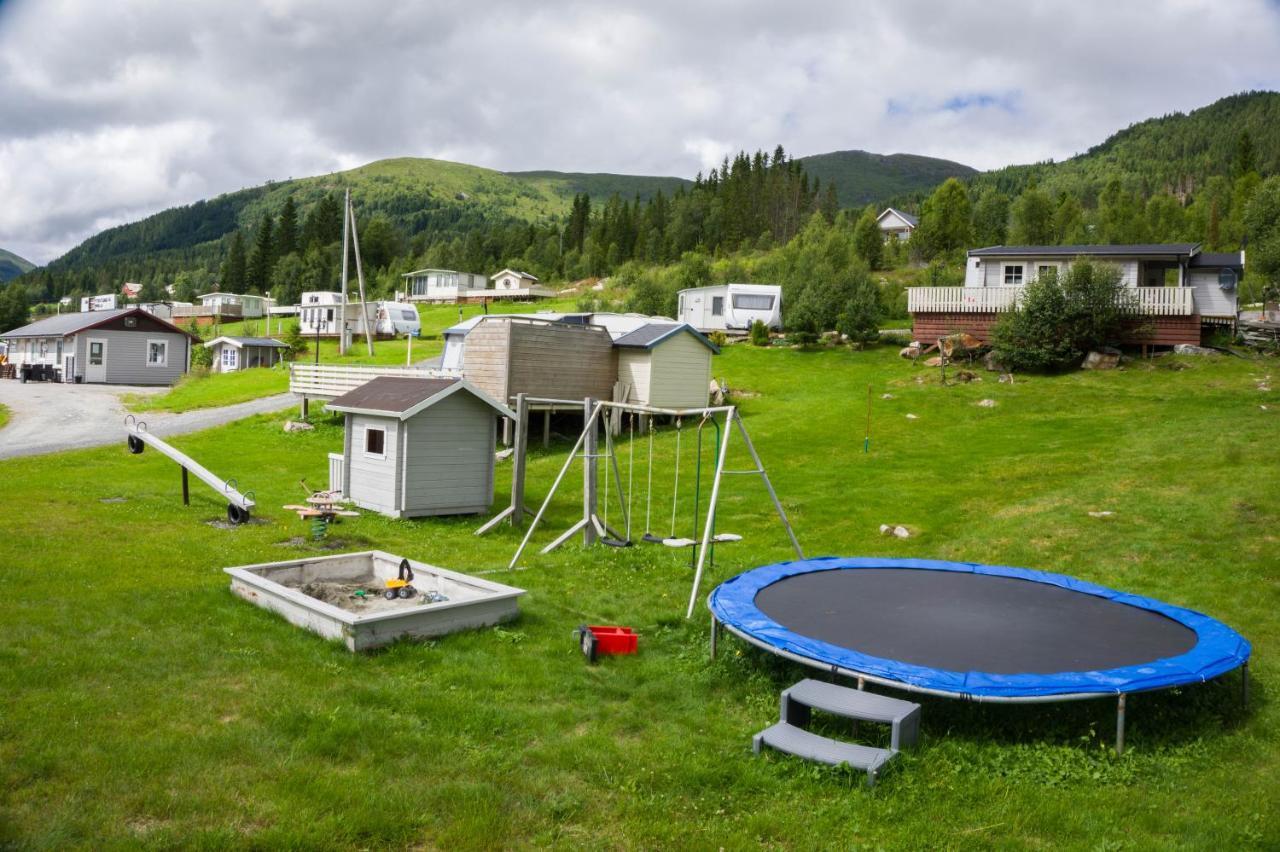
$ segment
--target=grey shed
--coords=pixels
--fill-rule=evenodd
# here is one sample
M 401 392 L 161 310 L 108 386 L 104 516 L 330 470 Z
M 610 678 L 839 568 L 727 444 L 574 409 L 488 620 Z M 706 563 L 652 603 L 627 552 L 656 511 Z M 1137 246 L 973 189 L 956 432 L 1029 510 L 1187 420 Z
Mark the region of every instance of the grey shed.
M 514 418 L 514 413 L 462 379 L 425 379 L 402 377 L 379 377 L 331 401 L 326 408 L 345 414 L 342 481 L 344 494 L 359 507 L 397 518 L 487 512 L 493 503 L 496 415 Z

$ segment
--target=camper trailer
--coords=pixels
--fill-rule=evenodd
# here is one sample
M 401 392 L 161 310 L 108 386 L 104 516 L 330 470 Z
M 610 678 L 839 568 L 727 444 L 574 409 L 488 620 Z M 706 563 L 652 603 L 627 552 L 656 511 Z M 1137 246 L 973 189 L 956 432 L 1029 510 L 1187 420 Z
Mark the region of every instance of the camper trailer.
M 341 294 L 336 292 L 303 292 L 298 310 L 300 331 L 303 335 L 336 337 L 344 321 L 348 333 L 357 337 L 364 334 L 365 329 L 359 301 L 349 301 L 343 306 Z M 369 301 L 367 305 L 368 316 L 373 318 L 373 334 L 380 337 L 393 337 L 408 334 L 418 335 L 420 328 L 420 320 L 416 308 L 409 303 L 388 301 Z
M 781 298 L 781 287 L 777 285 L 731 283 L 679 291 L 678 297 L 678 319 L 703 332 L 719 330 L 746 332 L 757 319 L 771 329 L 778 330 L 782 329 Z

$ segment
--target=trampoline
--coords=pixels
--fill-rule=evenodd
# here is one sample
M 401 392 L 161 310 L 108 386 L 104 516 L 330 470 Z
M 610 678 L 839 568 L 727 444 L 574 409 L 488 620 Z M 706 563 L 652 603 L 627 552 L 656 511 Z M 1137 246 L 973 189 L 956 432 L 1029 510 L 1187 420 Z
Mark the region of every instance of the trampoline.
M 1119 696 L 1118 748 L 1122 748 L 1124 695 L 1200 683 L 1242 667 L 1245 698 L 1250 644 L 1240 634 L 1210 616 L 1148 598 L 1123 593 L 1063 575 L 1018 568 L 932 560 L 869 558 L 823 558 L 766 565 L 736 576 L 717 587 L 707 601 L 713 615 L 713 647 L 719 624 L 748 642 L 786 658 L 835 673 L 911 691 L 980 701 L 1043 702 Z

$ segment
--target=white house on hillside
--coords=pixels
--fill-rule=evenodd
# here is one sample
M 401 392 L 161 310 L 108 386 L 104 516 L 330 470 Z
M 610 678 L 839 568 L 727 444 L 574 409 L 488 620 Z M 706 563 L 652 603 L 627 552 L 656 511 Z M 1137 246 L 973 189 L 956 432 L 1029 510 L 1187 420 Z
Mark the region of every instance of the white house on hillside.
M 886 241 L 893 239 L 903 241 L 907 240 L 918 225 L 919 221 L 917 217 L 897 210 L 893 208 L 886 208 L 877 218 L 877 222 Z
M 488 289 L 489 281 L 484 275 L 441 269 L 421 269 L 402 275 L 406 283 L 407 297 L 409 301 L 444 302 L 456 302 L 470 291 Z

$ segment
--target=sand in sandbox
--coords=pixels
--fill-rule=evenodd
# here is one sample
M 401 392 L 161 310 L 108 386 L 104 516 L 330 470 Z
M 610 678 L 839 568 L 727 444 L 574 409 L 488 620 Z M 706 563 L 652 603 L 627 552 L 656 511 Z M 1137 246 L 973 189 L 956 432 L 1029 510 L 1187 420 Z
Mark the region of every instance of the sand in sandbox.
M 298 585 L 286 584 L 313 598 L 349 611 L 362 614 L 389 612 L 400 612 L 428 604 L 427 599 L 420 593 L 409 599 L 386 600 L 383 596 L 386 588 L 364 583 L 348 583 L 313 581 Z M 354 592 L 362 589 L 367 592 L 365 597 L 353 597 Z

